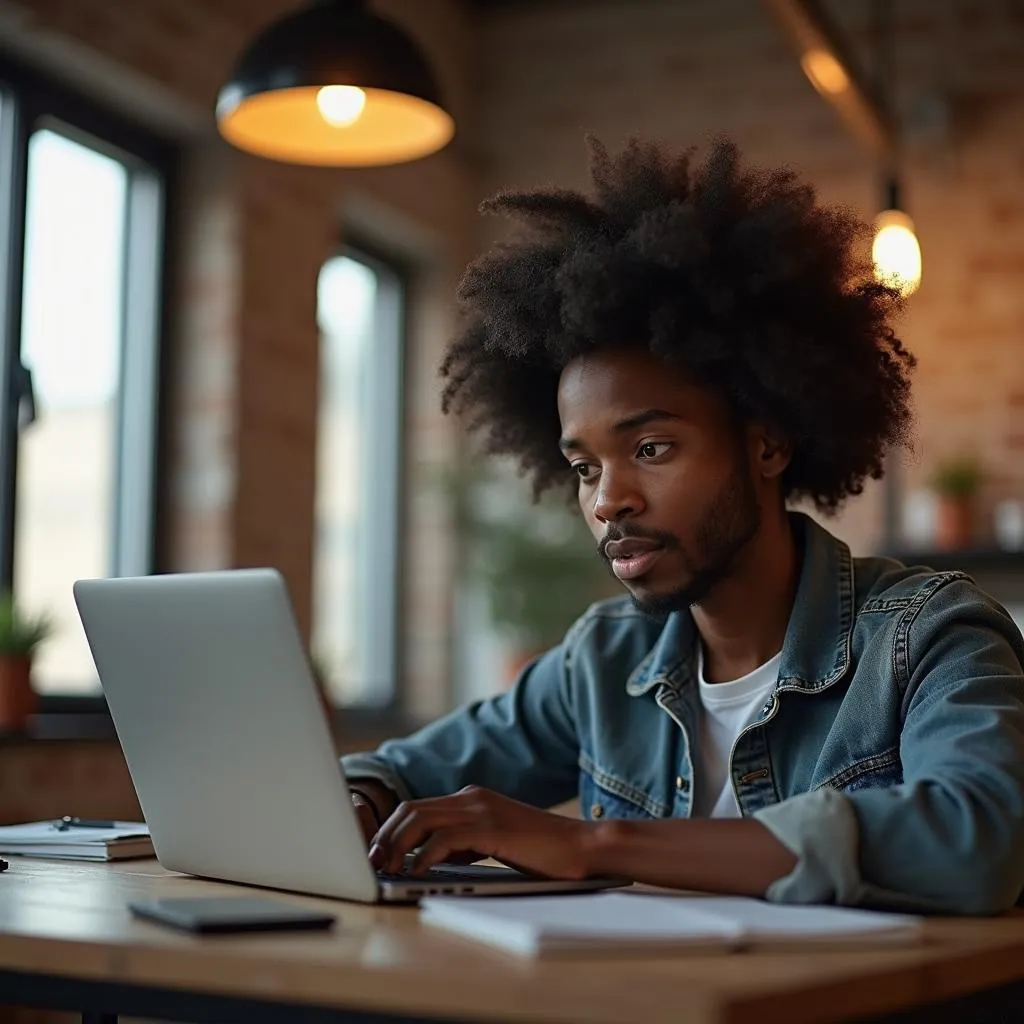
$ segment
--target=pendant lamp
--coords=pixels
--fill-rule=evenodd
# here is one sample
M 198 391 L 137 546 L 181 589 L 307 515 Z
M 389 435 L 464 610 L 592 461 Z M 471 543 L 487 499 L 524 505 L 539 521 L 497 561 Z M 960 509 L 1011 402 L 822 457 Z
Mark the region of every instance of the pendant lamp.
M 913 221 L 902 207 L 897 169 L 899 144 L 898 118 L 893 114 L 893 136 L 890 142 L 887 159 L 883 208 L 875 218 L 872 251 L 873 270 L 876 280 L 899 291 L 905 299 L 920 287 L 922 275 L 922 256 Z M 872 16 L 878 80 L 888 109 L 895 112 L 897 108 L 895 0 L 873 0 Z
M 224 138 L 239 149 L 266 158 L 296 164 L 348 167 L 394 164 L 417 159 L 443 148 L 454 134 L 454 121 L 443 105 L 430 66 L 414 42 L 393 23 L 369 12 L 365 0 L 314 0 L 304 8 L 271 24 L 251 42 L 239 59 L 228 83 L 220 91 L 216 106 L 217 127 Z
M 887 183 L 885 208 L 875 217 L 872 255 L 874 274 L 878 281 L 898 290 L 904 298 L 916 291 L 920 285 L 922 274 L 922 256 L 913 221 L 902 208 L 896 179 L 892 178 Z

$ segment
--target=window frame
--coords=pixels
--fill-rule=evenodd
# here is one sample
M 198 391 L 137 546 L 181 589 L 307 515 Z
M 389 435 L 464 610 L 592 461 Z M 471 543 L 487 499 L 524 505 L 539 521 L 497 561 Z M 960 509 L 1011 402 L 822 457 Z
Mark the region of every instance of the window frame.
M 132 401 L 127 387 L 119 389 L 114 509 L 111 523 L 113 568 L 123 571 L 159 572 L 164 564 L 164 542 L 162 467 L 166 464 L 167 434 L 165 420 L 169 357 L 169 313 L 171 308 L 173 232 L 179 151 L 174 143 L 148 130 L 128 115 L 72 90 L 0 51 L 0 223 L 8 224 L 0 240 L 0 587 L 12 588 L 16 539 L 17 405 L 13 400 L 12 377 L 20 365 L 29 140 L 36 130 L 48 128 L 121 161 L 128 170 L 121 332 L 121 380 L 148 378 L 154 403 L 146 412 L 148 428 L 140 446 L 133 435 L 125 445 L 126 400 Z M 37 701 L 37 718 L 59 717 L 58 733 L 69 730 L 68 716 L 108 717 L 103 695 L 42 694 Z M 143 531 L 123 531 L 120 518 L 131 473 L 126 457 L 139 472 L 139 466 L 153 467 L 146 492 Z M 153 345 L 135 349 L 127 343 L 140 326 L 151 333 Z M 142 273 L 149 278 L 141 303 L 134 284 Z M 159 230 L 158 246 L 144 245 L 146 231 Z M 91 723 L 84 732 L 106 734 L 110 728 Z M 43 722 L 39 733 L 54 731 Z
M 386 430 L 393 455 L 389 480 L 375 480 L 374 495 L 379 499 L 383 490 L 386 505 L 390 510 L 387 537 L 374 547 L 373 557 L 390 561 L 395 569 L 383 590 L 377 594 L 377 612 L 388 617 L 387 637 L 376 637 L 378 653 L 382 652 L 391 684 L 386 700 L 341 705 L 332 698 L 329 702 L 336 724 L 343 720 L 346 733 L 359 735 L 379 729 L 403 728 L 407 731 L 402 667 L 404 658 L 403 632 L 404 597 L 400 583 L 405 562 L 406 526 L 407 408 L 408 398 L 408 344 L 410 325 L 410 295 L 414 278 L 413 269 L 409 262 L 377 245 L 360 233 L 345 230 L 328 259 L 348 257 L 372 269 L 385 292 L 378 295 L 376 315 L 387 321 L 397 339 L 389 384 L 393 386 L 397 416 L 387 417 L 382 403 L 372 402 L 374 421 L 369 433 L 378 438 L 377 427 Z M 316 611 L 314 602 L 313 619 L 315 624 Z

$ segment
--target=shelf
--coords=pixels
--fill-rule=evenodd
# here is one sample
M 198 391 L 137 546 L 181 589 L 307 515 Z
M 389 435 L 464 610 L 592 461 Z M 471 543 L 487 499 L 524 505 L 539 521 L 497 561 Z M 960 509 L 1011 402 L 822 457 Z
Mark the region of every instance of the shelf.
M 973 548 L 956 551 L 948 550 L 896 550 L 885 553 L 889 556 L 898 560 L 909 566 L 922 565 L 940 571 L 959 570 L 970 574 L 981 573 L 1019 574 L 1024 575 L 1024 551 L 1013 551 L 996 548 Z

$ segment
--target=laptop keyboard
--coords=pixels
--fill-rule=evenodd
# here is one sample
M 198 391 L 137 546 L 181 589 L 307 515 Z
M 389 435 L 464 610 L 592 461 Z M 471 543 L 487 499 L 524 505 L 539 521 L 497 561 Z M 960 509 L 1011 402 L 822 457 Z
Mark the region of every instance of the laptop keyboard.
M 381 882 L 413 883 L 417 882 L 476 883 L 498 879 L 505 880 L 513 880 L 517 877 L 522 877 L 510 869 L 487 865 L 471 866 L 449 865 L 439 865 L 428 869 L 424 874 L 414 875 L 408 872 L 391 873 L 377 872 L 377 877 Z
M 460 877 L 456 874 L 443 871 L 436 868 L 432 868 L 422 874 L 414 875 L 410 873 L 395 873 L 377 872 L 377 877 L 380 881 L 398 883 L 440 881 L 450 882 L 467 881 L 475 881 L 479 879 Z

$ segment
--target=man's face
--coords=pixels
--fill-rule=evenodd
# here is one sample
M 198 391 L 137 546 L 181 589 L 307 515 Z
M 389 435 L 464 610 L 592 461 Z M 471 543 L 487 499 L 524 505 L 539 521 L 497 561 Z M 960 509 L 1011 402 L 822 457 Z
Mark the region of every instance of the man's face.
M 627 587 L 639 608 L 654 615 L 678 610 L 700 602 L 732 572 L 736 559 L 760 529 L 761 511 L 747 440 L 731 420 L 723 399 L 643 351 L 613 350 L 576 358 L 561 374 L 558 396 L 563 452 L 579 477 L 579 502 L 603 559 L 617 578 Z

